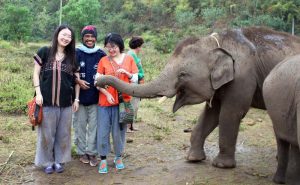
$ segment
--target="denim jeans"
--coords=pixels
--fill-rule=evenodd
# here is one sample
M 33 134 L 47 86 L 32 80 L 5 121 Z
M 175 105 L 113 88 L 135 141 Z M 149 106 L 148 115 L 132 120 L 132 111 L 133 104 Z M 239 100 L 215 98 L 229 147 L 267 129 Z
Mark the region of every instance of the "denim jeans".
M 97 136 L 97 144 L 98 152 L 100 156 L 106 156 L 110 153 L 111 149 L 110 140 L 110 132 L 112 135 L 114 151 L 116 156 L 121 156 L 123 152 L 125 147 L 125 143 L 126 125 L 124 126 L 122 130 L 121 130 L 119 122 L 119 107 L 117 106 L 110 106 L 106 107 L 102 106 L 98 106 L 98 115 Z

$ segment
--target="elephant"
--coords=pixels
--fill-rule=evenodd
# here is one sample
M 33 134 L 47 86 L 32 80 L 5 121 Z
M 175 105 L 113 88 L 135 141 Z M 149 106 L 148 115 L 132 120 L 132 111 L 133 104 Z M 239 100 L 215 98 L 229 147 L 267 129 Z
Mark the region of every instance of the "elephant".
M 276 183 L 285 183 L 288 165 L 293 164 L 297 164 L 296 168 L 298 178 L 300 173 L 299 153 L 300 135 L 300 87 L 300 73 L 299 75 L 300 67 L 300 54 L 288 58 L 277 64 L 266 78 L 263 84 L 263 96 L 267 111 L 272 121 L 277 143 L 277 148 L 278 150 L 277 155 L 278 163 L 276 172 L 272 180 Z M 289 152 L 295 152 L 294 158 L 289 157 Z M 300 184 L 300 177 L 297 182 L 290 182 L 293 184 Z
M 239 127 L 241 120 L 247 113 L 251 106 L 256 108 L 265 109 L 262 93 L 262 86 L 265 78 L 274 66 L 288 56 L 295 55 L 300 49 L 300 39 L 287 33 L 275 31 L 265 27 L 247 27 L 249 28 L 229 29 L 221 31 L 222 32 L 199 37 L 189 37 L 179 42 L 160 74 L 152 81 L 139 85 L 125 83 L 112 76 L 102 76 L 96 79 L 96 85 L 102 87 L 106 85 L 110 85 L 122 92 L 136 97 L 147 98 L 152 98 L 166 96 L 170 98 L 176 96 L 173 106 L 173 112 L 186 105 L 191 105 L 206 102 L 204 110 L 200 115 L 197 122 L 192 131 L 190 140 L 191 145 L 187 154 L 187 160 L 193 162 L 198 162 L 206 159 L 204 148 L 205 140 L 210 133 L 219 125 L 219 153 L 213 160 L 212 165 L 221 168 L 232 168 L 236 167 L 235 152 Z

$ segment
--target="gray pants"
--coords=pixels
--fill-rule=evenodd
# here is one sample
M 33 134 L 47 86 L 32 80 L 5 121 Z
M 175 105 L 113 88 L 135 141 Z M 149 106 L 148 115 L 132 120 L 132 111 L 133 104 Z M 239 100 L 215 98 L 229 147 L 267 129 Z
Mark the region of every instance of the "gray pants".
M 111 148 L 110 141 L 110 133 L 112 133 L 112 135 L 114 150 L 116 156 L 121 156 L 124 150 L 125 146 L 125 136 L 127 127 L 125 123 L 122 130 L 121 130 L 119 122 L 119 106 L 110 106 L 106 107 L 98 106 L 98 115 L 97 136 L 97 146 L 99 153 L 100 156 L 107 156 L 110 152 Z
M 45 167 L 53 164 L 54 163 L 63 163 L 71 161 L 71 129 L 72 113 L 71 106 L 67 107 L 55 107 L 49 106 L 51 107 L 43 107 L 43 119 L 42 124 L 38 127 L 37 131 L 38 135 L 37 140 L 37 144 L 35 160 L 35 165 L 38 166 Z
M 85 106 L 80 104 L 79 109 L 78 111 L 74 113 L 73 118 L 73 125 L 75 133 L 75 140 L 74 142 L 77 147 L 77 154 L 82 155 L 86 154 L 91 155 L 97 155 L 96 143 L 97 125 L 97 107 L 99 107 L 95 104 L 93 105 Z

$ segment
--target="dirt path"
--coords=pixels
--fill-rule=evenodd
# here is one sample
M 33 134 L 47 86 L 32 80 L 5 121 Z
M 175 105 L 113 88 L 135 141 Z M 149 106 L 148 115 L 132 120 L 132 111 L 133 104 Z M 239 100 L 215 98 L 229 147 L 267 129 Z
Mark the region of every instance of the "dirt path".
M 249 112 L 242 122 L 238 139 L 236 156 L 237 160 L 237 167 L 234 169 L 219 169 L 211 166 L 211 161 L 217 154 L 218 150 L 218 146 L 217 142 L 218 138 L 217 130 L 212 133 L 207 140 L 205 147 L 207 158 L 204 162 L 198 163 L 189 163 L 185 161 L 185 155 L 189 146 L 190 133 L 184 133 L 183 128 L 192 127 L 202 105 L 190 106 L 181 110 L 174 115 L 170 113 L 170 103 L 166 103 L 163 108 L 159 108 L 150 103 L 144 102 L 141 109 L 142 121 L 137 124 L 140 130 L 134 133 L 129 133 L 127 137 L 133 139 L 133 143 L 127 143 L 126 150 L 126 155 L 124 162 L 127 168 L 119 172 L 114 170 L 112 160 L 114 156 L 109 156 L 108 160 L 109 164 L 109 174 L 98 174 L 97 168 L 82 164 L 76 159 L 66 165 L 65 173 L 59 174 L 46 175 L 38 169 L 31 166 L 27 168 L 32 172 L 33 181 L 27 183 L 29 184 L 112 184 L 182 184 L 186 185 L 190 184 L 231 185 L 255 185 L 272 184 L 272 176 L 275 171 L 276 163 L 275 156 L 276 152 L 275 141 L 270 121 L 268 117 L 264 111 L 254 109 Z

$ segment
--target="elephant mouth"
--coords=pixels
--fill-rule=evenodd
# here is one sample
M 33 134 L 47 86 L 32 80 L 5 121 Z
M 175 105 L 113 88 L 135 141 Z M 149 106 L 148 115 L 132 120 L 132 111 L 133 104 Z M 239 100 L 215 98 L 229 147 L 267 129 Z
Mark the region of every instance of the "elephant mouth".
M 183 103 L 184 101 L 184 95 L 185 93 L 184 89 L 179 89 L 176 94 L 176 98 L 173 106 L 173 113 L 174 113 L 184 105 Z

